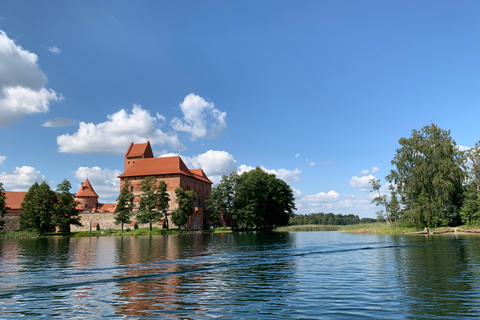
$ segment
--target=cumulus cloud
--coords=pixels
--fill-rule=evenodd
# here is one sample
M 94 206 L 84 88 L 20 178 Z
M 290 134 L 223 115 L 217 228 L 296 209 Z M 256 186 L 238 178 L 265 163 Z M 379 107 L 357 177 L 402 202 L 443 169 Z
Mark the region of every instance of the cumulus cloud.
M 223 134 L 226 124 L 225 118 L 227 112 L 223 112 L 215 108 L 213 102 L 208 102 L 200 96 L 191 93 L 185 97 L 183 102 L 179 106 L 183 114 L 183 120 L 179 119 L 175 117 L 171 122 L 172 128 L 176 131 L 185 132 L 190 134 L 190 139 L 194 141 L 199 138 L 213 138 Z
M 376 178 L 372 175 L 367 175 L 369 176 L 360 176 L 362 177 L 353 176 L 349 182 L 349 185 L 355 188 L 358 188 L 362 190 L 363 191 L 365 191 L 371 188 L 371 184 L 369 182 L 370 180 Z
M 82 182 L 88 177 L 89 180 L 96 193 L 99 195 L 99 202 L 104 203 L 111 203 L 116 202 L 116 198 L 117 198 L 120 191 L 120 179 L 116 177 L 122 173 L 118 170 L 103 169 L 97 166 L 93 167 L 80 167 L 75 171 L 74 175 Z M 77 185 L 78 189 L 72 192 L 76 192 L 80 187 L 80 184 Z
M 288 183 L 296 182 L 300 180 L 301 170 L 297 168 L 297 169 L 292 170 L 282 169 L 267 169 L 263 167 L 261 167 L 261 169 L 268 173 L 273 174 L 275 174 L 277 178 L 281 179 Z M 253 170 L 256 167 L 249 166 L 242 164 L 237 169 L 237 173 L 240 174 Z
M 460 151 L 466 151 L 472 148 L 470 147 L 461 145 L 457 145 L 457 149 Z
M 378 173 L 380 170 L 378 167 L 372 167 L 372 174 Z
M 59 48 L 55 46 L 51 47 L 48 47 L 48 50 L 52 53 L 56 54 L 60 54 L 60 52 L 61 52 Z
M 4 186 L 5 190 L 12 191 L 28 191 L 32 184 L 36 182 L 40 183 L 45 180 L 45 177 L 38 171 L 33 167 L 29 166 L 24 166 L 20 167 L 16 167 L 15 171 L 9 172 L 4 172 L 0 174 L 0 182 L 2 182 Z
M 220 180 L 222 175 L 228 175 L 232 172 L 236 171 L 236 161 L 233 156 L 229 153 L 225 151 L 219 151 L 209 150 L 209 151 L 191 158 L 183 158 L 189 168 L 202 168 L 207 176 L 213 181 L 211 182 L 218 183 Z
M 37 113 L 45 113 L 49 111 L 50 102 L 63 100 L 62 94 L 57 94 L 54 90 L 45 88 L 47 81 L 47 77 L 39 67 L 37 55 L 24 49 L 7 36 L 5 32 L 0 29 L 0 127 L 7 127 L 15 122 L 19 122 L 26 115 L 31 115 Z
M 159 114 L 154 117 L 150 115 L 149 111 L 145 110 L 139 105 L 133 105 L 131 115 L 123 109 L 113 114 L 107 116 L 107 121 L 97 124 L 80 122 L 78 131 L 72 135 L 66 134 L 57 137 L 58 151 L 66 153 L 86 154 L 99 153 L 124 154 L 127 147 L 133 139 L 137 143 L 145 142 L 148 139 L 152 145 L 168 146 L 176 150 L 181 151 L 185 150 L 185 146 L 179 141 L 177 135 L 173 133 L 163 133 L 159 127 L 163 124 L 165 118 Z
M 307 164 L 311 167 L 312 167 L 316 166 L 315 162 L 310 162 Z
M 68 126 L 74 123 L 72 119 L 59 117 L 54 118 L 56 119 L 49 120 L 45 122 L 42 126 L 45 127 L 63 127 Z
M 3 164 L 6 159 L 6 156 L 0 155 L 0 164 Z
M 296 155 L 295 153 L 295 158 L 299 158 L 300 156 L 300 154 L 298 152 Z
M 363 169 L 365 170 L 361 170 L 360 173 L 363 175 L 367 175 L 369 172 L 369 170 L 367 169 Z

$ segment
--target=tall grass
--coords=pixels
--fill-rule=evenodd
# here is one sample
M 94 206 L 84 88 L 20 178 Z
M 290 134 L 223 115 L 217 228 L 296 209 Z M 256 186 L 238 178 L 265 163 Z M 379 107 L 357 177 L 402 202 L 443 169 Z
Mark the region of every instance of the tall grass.
M 280 227 L 276 228 L 275 231 L 283 232 L 290 231 L 338 231 L 341 227 L 342 226 L 332 225 L 292 225 L 294 226 L 290 226 Z
M 37 238 L 41 236 L 39 234 L 35 232 L 23 231 L 1 231 L 0 234 L 0 239 L 13 239 L 32 238 Z

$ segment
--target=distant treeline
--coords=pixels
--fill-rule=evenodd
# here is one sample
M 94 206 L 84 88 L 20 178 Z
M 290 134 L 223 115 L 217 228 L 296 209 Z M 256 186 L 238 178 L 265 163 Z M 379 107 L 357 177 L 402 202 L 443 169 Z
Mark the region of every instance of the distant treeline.
M 350 225 L 362 223 L 375 223 L 377 219 L 367 218 L 362 218 L 360 219 L 358 215 L 351 214 L 347 215 L 328 213 L 313 213 L 306 215 L 297 215 L 295 214 L 289 218 L 289 225 Z

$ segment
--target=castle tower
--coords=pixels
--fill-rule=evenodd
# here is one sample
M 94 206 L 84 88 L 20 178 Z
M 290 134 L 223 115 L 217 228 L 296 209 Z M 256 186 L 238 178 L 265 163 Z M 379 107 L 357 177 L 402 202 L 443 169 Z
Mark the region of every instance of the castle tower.
M 85 211 L 92 211 L 93 209 L 97 209 L 99 206 L 98 199 L 99 197 L 94 190 L 89 181 L 88 178 L 83 183 L 82 181 L 81 186 L 79 190 L 75 195 L 75 201 L 77 201 L 78 202 L 80 207 Z
M 125 173 L 129 167 L 130 168 L 138 159 L 154 158 L 151 146 L 148 140 L 146 143 L 138 144 L 131 143 L 125 155 L 125 160 L 124 169 Z

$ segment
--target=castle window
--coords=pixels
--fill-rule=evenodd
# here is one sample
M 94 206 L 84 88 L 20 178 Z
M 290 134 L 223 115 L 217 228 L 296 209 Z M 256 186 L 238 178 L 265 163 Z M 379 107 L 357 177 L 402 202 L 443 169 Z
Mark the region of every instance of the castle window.
M 131 187 L 131 191 L 133 194 L 134 191 L 134 187 L 132 185 Z
M 85 204 L 85 208 L 88 208 L 88 204 Z

